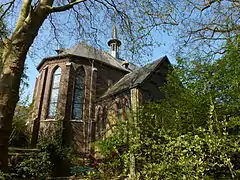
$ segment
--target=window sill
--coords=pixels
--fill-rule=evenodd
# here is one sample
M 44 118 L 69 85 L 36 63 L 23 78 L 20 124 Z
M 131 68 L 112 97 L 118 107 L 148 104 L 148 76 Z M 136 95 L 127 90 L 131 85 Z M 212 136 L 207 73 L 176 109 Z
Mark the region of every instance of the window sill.
M 41 121 L 45 122 L 56 122 L 58 120 L 54 119 L 46 119 Z
M 42 120 L 42 122 L 57 122 L 57 120 L 55 119 L 44 119 L 46 120 Z M 70 122 L 74 122 L 81 123 L 84 121 L 82 120 L 69 120 Z
M 84 121 L 82 120 L 68 120 L 71 122 L 82 123 Z

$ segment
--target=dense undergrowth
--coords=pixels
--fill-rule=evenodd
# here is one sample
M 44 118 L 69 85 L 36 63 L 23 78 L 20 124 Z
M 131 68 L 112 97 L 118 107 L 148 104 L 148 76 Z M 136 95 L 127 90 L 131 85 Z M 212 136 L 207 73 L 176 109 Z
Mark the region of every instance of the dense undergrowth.
M 115 129 L 114 133 L 98 143 L 97 144 L 105 160 L 100 166 L 107 177 L 123 175 L 128 175 L 136 179 L 240 179 L 240 138 L 239 134 L 240 116 L 239 112 L 240 108 L 240 70 L 239 38 L 235 42 L 227 45 L 227 51 L 226 55 L 217 61 L 211 62 L 199 59 L 192 61 L 179 59 L 177 64 L 168 77 L 168 83 L 161 89 L 165 94 L 165 99 L 160 102 L 146 104 L 138 110 L 138 113 L 132 112 L 128 121 L 120 122 Z

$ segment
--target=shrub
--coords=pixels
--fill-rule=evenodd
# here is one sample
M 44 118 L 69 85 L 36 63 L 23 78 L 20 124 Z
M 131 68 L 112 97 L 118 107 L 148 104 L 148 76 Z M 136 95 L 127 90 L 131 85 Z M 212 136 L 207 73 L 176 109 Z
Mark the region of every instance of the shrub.
M 12 167 L 11 168 L 11 175 L 13 179 L 44 179 L 49 176 L 51 175 L 52 164 L 50 160 L 49 154 L 46 152 L 40 152 L 38 153 L 34 153 L 23 156 L 20 156 L 20 159 L 16 166 Z
M 29 144 L 30 137 L 30 133 L 29 129 L 26 124 L 29 115 L 29 111 L 30 107 L 29 107 L 18 105 L 15 110 L 15 113 L 13 119 L 12 127 L 12 131 L 9 138 L 9 144 L 10 146 L 19 147 L 27 147 Z

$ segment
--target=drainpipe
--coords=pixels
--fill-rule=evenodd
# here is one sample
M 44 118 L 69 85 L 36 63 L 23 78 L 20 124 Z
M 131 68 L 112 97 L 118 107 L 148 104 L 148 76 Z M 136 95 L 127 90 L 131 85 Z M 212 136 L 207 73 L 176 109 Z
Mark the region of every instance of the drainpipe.
M 86 150 L 89 150 L 89 146 L 88 148 L 91 133 L 92 129 L 92 116 L 91 118 L 92 110 L 92 94 L 93 86 L 92 88 L 93 84 L 93 79 L 94 71 L 97 71 L 97 68 L 94 68 L 94 60 L 92 60 L 91 72 L 90 79 L 90 86 L 89 93 L 90 91 L 89 98 L 89 120 L 87 130 L 87 145 Z

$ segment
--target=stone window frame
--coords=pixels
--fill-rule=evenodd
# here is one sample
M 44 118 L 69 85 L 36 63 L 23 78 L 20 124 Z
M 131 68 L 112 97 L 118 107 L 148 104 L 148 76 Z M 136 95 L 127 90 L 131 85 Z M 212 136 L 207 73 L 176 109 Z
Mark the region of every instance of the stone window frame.
M 72 99 L 71 103 L 72 101 L 71 110 L 71 120 L 69 121 L 82 122 L 83 122 L 84 119 L 86 106 L 85 107 L 86 97 L 87 90 L 86 88 L 87 84 L 86 71 L 84 67 L 85 66 L 80 66 L 76 68 L 74 72 L 74 77 L 73 84 L 72 88 L 73 86 L 72 93 L 73 91 L 72 95 Z M 76 89 L 75 87 L 76 85 L 76 77 L 79 71 L 82 71 L 84 74 L 84 83 L 83 88 L 84 86 L 84 90 L 83 94 L 84 94 L 82 105 L 82 119 L 78 119 L 74 118 L 73 114 L 74 112 L 74 101 Z
M 54 119 L 54 121 L 57 114 L 58 108 L 59 98 L 61 86 L 62 75 L 62 71 L 63 72 L 61 67 L 58 65 L 57 65 L 53 67 L 51 73 L 50 85 L 49 94 L 47 106 L 47 114 L 46 119 Z M 54 88 L 57 89 L 58 89 L 58 94 L 55 110 L 55 114 L 54 116 L 50 116 L 49 114 L 51 101 L 52 95 L 53 86 L 55 77 L 55 72 L 58 70 L 60 70 L 60 76 L 58 88 Z

